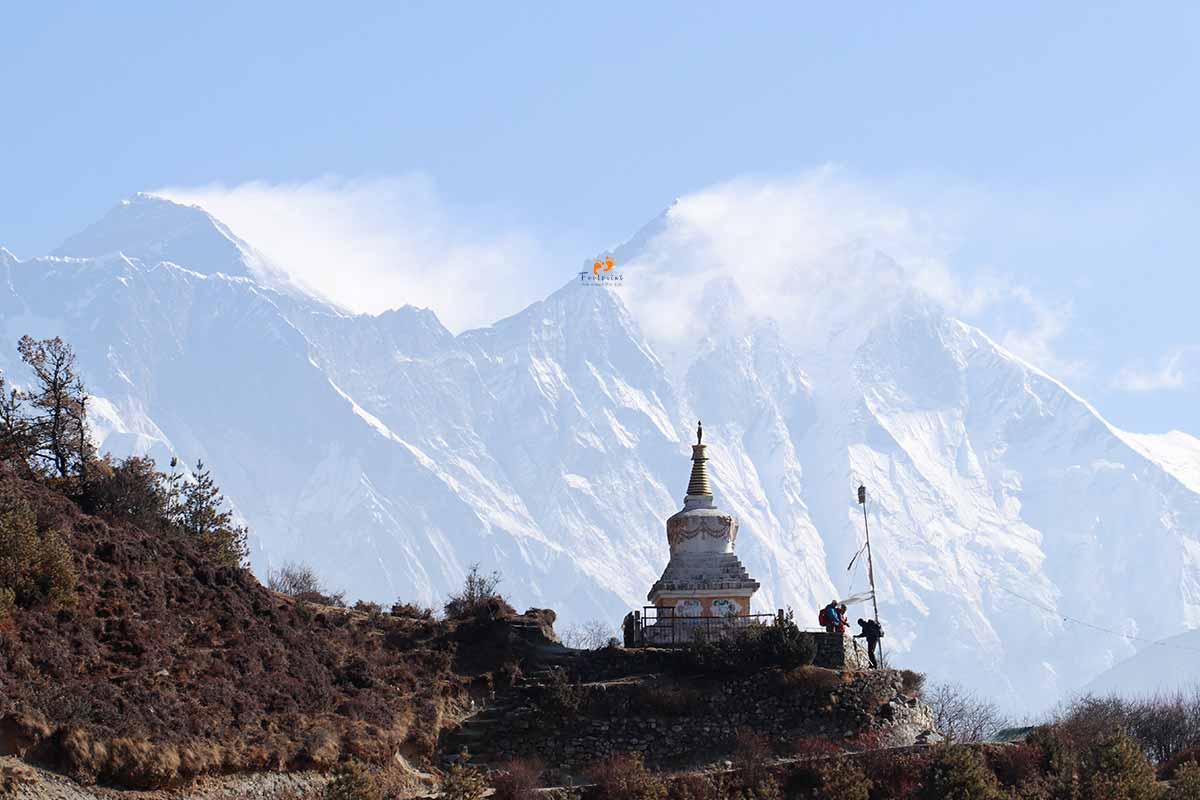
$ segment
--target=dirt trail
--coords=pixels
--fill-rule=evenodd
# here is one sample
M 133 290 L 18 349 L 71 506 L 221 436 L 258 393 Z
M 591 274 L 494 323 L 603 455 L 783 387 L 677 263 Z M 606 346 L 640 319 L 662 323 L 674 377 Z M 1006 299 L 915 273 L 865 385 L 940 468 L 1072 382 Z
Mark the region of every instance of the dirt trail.
M 12 757 L 0 757 L 0 798 L 15 800 L 286 800 L 308 800 L 320 797 L 328 777 L 316 772 L 267 773 L 211 777 L 188 787 L 147 791 L 119 790 L 94 786 L 85 788 L 63 776 L 30 766 Z

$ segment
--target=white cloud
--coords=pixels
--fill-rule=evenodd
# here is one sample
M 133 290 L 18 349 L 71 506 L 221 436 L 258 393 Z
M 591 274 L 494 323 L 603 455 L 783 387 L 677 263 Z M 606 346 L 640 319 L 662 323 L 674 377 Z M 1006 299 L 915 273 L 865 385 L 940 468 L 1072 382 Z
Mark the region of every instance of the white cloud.
M 797 345 L 827 347 L 831 332 L 843 332 L 847 343 L 899 300 L 916 295 L 931 299 L 958 317 L 971 320 L 987 314 L 988 328 L 1014 352 L 1059 375 L 1078 378 L 1087 366 L 1057 357 L 1054 346 L 1070 321 L 1070 305 L 1047 303 L 1003 273 L 987 270 L 958 273 L 951 265 L 964 220 L 963 191 L 942 193 L 928 202 L 913 201 L 913 193 L 856 179 L 837 167 L 828 167 L 788 179 L 738 179 L 680 198 L 640 256 L 624 266 L 629 274 L 623 297 L 653 337 L 670 347 L 695 335 L 696 309 L 703 307 L 705 287 L 714 279 L 731 277 L 748 313 L 777 319 Z
M 1130 364 L 1121 369 L 1113 380 L 1114 387 L 1128 392 L 1147 392 L 1182 389 L 1190 384 L 1200 356 L 1200 347 L 1178 347 L 1161 357 L 1155 365 L 1147 366 L 1143 363 Z
M 488 323 L 520 309 L 546 287 L 531 267 L 544 258 L 537 239 L 521 231 L 490 232 L 454 216 L 426 178 L 414 175 L 398 178 L 347 180 L 331 177 L 301 182 L 274 183 L 258 181 L 232 186 L 175 187 L 158 190 L 154 193 L 206 209 L 288 274 L 337 303 L 355 311 L 375 313 L 404 304 L 433 308 L 447 326 L 456 331 Z

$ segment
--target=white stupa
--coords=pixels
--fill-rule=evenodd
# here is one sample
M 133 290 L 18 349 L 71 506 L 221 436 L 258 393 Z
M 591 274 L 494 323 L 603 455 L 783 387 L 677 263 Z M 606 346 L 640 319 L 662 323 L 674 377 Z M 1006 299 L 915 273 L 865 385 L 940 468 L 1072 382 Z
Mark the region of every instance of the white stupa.
M 671 557 L 660 578 L 649 591 L 648 601 L 659 610 L 658 617 L 717 617 L 744 616 L 750 613 L 750 599 L 761 584 L 751 578 L 734 552 L 739 523 L 732 515 L 716 507 L 707 476 L 705 446 L 702 442 L 702 425 L 698 425 L 696 444 L 692 446 L 692 470 L 683 509 L 669 518 L 666 525 Z

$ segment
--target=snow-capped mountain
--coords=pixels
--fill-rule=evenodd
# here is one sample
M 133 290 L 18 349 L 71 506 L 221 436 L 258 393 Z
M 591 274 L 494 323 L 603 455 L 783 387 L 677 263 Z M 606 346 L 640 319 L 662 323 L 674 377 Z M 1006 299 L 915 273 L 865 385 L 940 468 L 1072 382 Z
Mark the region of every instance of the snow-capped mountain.
M 1145 643 L 1138 653 L 1104 672 L 1085 686 L 1083 691 L 1103 696 L 1114 694 L 1130 697 L 1147 697 L 1168 695 L 1174 693 L 1192 694 L 1197 689 L 1200 662 L 1200 630 L 1192 630 L 1151 643 Z
M 21 381 L 14 345 L 19 335 L 61 335 L 75 346 L 93 394 L 97 434 L 114 453 L 145 452 L 208 462 L 253 532 L 255 570 L 289 559 L 305 560 L 350 596 L 438 604 L 474 562 L 504 574 L 503 588 L 516 605 L 552 606 L 568 620 L 602 619 L 615 629 L 625 612 L 639 606 L 668 558 L 663 521 L 682 504 L 696 419 L 704 419 L 717 503 L 740 517 L 739 555 L 762 588 L 754 600 L 762 611 L 792 605 L 803 624 L 832 598 L 865 588 L 865 574 L 845 569 L 862 540 L 862 517 L 853 489 L 867 483 L 886 654 L 895 662 L 964 682 L 1018 709 L 1043 707 L 1135 652 L 1130 640 L 1063 622 L 1064 615 L 1135 635 L 1180 633 L 1200 623 L 1200 442 L 1184 434 L 1145 437 L 1116 430 L 1076 394 L 915 292 L 901 292 L 864 326 L 833 332 L 821 347 L 795 345 L 776 319 L 743 313 L 735 285 L 716 276 L 706 281 L 686 348 L 652 341 L 619 292 L 571 280 L 550 296 L 487 328 L 452 335 L 431 311 L 406 306 L 377 316 L 352 315 L 302 290 L 205 211 L 140 194 L 62 245 L 55 256 L 21 261 L 0 250 L 6 284 L 0 292 L 4 337 L 0 367 Z M 635 263 L 671 225 L 669 211 L 616 251 L 618 264 Z

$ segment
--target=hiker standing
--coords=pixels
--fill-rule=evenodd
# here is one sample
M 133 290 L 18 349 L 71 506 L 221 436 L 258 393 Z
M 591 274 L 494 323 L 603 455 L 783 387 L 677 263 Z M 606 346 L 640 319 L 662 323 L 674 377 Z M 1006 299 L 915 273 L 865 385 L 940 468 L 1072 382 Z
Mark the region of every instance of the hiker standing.
M 839 612 L 839 607 L 836 600 L 821 609 L 819 616 L 819 624 L 822 625 L 827 633 L 833 633 L 844 629 L 845 624 L 843 614 Z
M 869 660 L 872 668 L 877 668 L 876 649 L 879 642 L 883 635 L 882 629 L 879 623 L 874 620 L 869 620 L 859 619 L 858 622 L 862 632 L 853 638 L 865 638 L 867 643 Z

